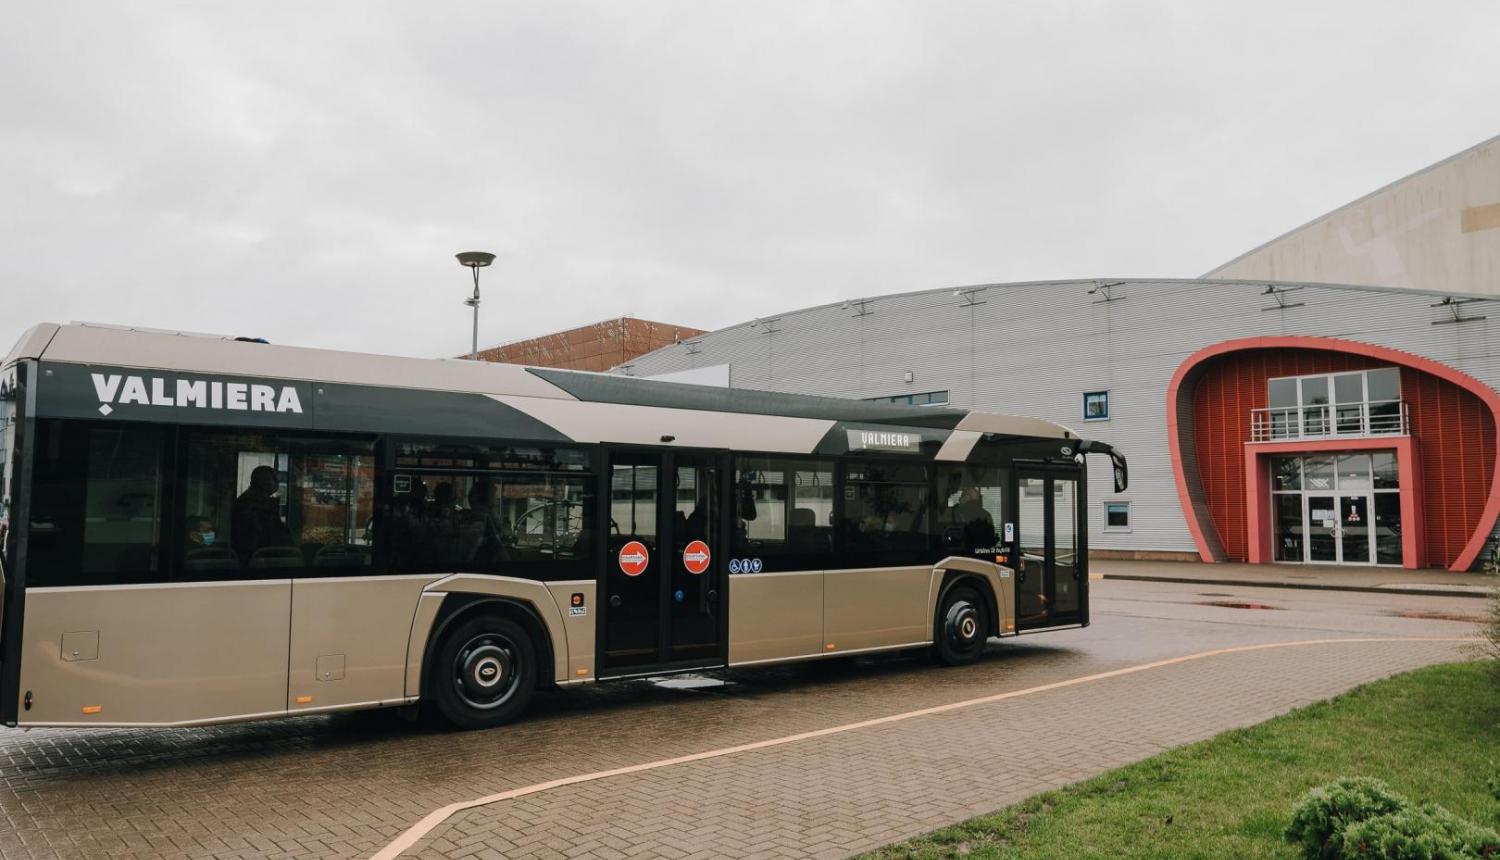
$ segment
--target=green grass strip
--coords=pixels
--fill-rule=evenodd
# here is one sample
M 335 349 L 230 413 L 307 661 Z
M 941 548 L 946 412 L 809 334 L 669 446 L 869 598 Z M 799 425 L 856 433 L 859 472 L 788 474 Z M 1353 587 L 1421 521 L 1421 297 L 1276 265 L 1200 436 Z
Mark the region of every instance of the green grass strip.
M 869 854 L 867 858 L 1024 858 L 1030 860 L 1097 858 L 1298 858 L 1295 850 L 1281 838 L 1295 802 L 1306 790 L 1341 776 L 1377 776 L 1415 802 L 1433 801 L 1474 823 L 1500 825 L 1500 805 L 1486 784 L 1500 769 L 1500 692 L 1488 661 L 1432 666 L 1360 687 L 1331 700 L 1308 706 L 1264 723 L 1170 751 L 1065 788 L 1039 795 L 1012 807 Z

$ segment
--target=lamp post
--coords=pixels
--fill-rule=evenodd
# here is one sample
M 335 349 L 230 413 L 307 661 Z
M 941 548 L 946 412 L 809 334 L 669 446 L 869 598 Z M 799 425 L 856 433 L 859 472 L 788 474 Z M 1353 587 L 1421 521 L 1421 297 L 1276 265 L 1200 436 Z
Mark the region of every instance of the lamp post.
M 495 258 L 495 254 L 479 251 L 468 252 L 460 252 L 456 256 L 461 265 L 468 267 L 472 270 L 473 276 L 474 289 L 472 297 L 465 299 L 463 303 L 473 308 L 473 334 L 471 359 L 478 361 L 478 342 L 477 335 L 480 298 L 479 283 L 479 269 L 490 265 Z

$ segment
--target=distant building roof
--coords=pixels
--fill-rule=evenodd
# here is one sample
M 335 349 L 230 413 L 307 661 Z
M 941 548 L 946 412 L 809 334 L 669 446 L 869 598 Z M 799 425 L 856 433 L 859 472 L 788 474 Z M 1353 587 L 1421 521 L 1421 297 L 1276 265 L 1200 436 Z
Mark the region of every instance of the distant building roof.
M 588 371 L 604 371 L 652 351 L 703 334 L 704 330 L 631 317 L 620 317 L 576 328 L 479 350 L 479 358 L 485 361 Z

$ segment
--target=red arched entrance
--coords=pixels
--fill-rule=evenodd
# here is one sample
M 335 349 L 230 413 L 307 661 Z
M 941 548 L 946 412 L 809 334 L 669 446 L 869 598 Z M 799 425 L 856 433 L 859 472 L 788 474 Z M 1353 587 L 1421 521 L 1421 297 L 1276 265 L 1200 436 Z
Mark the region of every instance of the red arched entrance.
M 1409 568 L 1432 564 L 1465 571 L 1472 566 L 1500 512 L 1500 464 L 1495 432 L 1500 419 L 1500 398 L 1493 389 L 1466 374 L 1431 360 L 1389 348 L 1331 338 L 1288 336 L 1233 340 L 1200 350 L 1179 366 L 1168 389 L 1168 436 L 1180 499 L 1201 557 L 1206 561 L 1263 561 L 1272 560 L 1272 458 L 1327 457 L 1369 451 L 1400 460 L 1402 563 Z M 1252 440 L 1252 412 L 1269 406 L 1268 383 L 1273 379 L 1391 368 L 1399 368 L 1400 394 L 1409 415 L 1409 432 L 1309 436 L 1265 434 Z M 1322 508 L 1329 504 L 1320 497 L 1313 503 Z M 1358 516 L 1362 508 L 1339 512 Z

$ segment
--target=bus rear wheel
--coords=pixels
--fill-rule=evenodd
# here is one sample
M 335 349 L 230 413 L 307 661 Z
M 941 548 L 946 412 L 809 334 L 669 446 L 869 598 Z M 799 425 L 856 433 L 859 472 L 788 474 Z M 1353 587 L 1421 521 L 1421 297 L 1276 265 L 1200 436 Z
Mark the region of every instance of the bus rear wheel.
M 536 686 L 536 648 L 528 633 L 517 622 L 491 615 L 482 615 L 463 622 L 442 639 L 432 666 L 431 695 L 442 718 L 457 729 L 476 729 L 493 727 L 512 721 L 527 707 Z
M 985 601 L 977 589 L 969 585 L 960 584 L 948 589 L 940 605 L 935 620 L 933 654 L 944 665 L 955 666 L 970 664 L 982 654 L 988 638 L 989 628 Z

